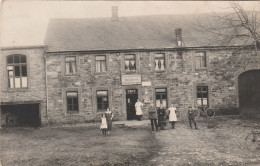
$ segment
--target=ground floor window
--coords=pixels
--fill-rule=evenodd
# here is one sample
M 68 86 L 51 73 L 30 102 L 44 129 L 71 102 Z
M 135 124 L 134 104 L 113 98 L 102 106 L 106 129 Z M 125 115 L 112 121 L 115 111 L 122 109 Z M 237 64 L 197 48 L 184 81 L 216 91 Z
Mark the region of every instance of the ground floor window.
M 106 90 L 98 90 L 96 95 L 97 97 L 97 110 L 100 111 L 105 111 L 108 106 L 109 106 L 108 99 L 108 91 Z
M 67 111 L 70 112 L 77 112 L 79 111 L 78 106 L 78 92 L 67 92 L 66 96 L 67 98 Z
M 200 106 L 208 105 L 208 86 L 197 86 L 197 105 Z
M 167 107 L 167 89 L 165 88 L 157 88 L 155 89 L 156 101 L 156 107 L 160 107 L 161 104 L 166 107 Z

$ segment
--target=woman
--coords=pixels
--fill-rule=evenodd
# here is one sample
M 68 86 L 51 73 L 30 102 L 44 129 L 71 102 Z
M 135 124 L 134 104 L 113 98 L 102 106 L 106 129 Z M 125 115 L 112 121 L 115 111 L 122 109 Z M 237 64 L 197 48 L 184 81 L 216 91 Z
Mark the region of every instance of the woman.
M 173 124 L 172 125 L 172 129 L 176 128 L 175 127 L 175 123 L 177 122 L 176 111 L 176 106 L 175 108 L 173 104 L 170 105 L 172 106 L 168 109 L 169 111 L 169 123 Z
M 112 130 L 112 120 L 114 115 L 113 114 L 110 110 L 109 107 L 108 107 L 105 113 L 105 115 L 107 123 L 107 135 L 110 135 L 110 130 Z
M 158 125 L 163 131 L 164 129 L 164 128 L 166 125 L 166 113 L 165 109 L 164 109 L 162 104 L 161 104 L 159 109 L 157 110 L 158 118 Z

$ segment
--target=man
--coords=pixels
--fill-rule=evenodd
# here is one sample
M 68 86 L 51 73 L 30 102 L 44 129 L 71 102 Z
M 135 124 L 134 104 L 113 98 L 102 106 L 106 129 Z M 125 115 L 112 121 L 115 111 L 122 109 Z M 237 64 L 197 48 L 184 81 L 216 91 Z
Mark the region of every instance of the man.
M 153 106 L 152 102 L 149 109 L 149 118 L 151 122 L 152 131 L 154 131 L 154 126 L 156 129 L 156 131 L 158 131 L 157 116 L 157 112 Z
M 142 111 L 143 103 L 139 101 L 139 100 L 138 98 L 136 104 L 135 102 L 136 115 L 137 119 L 141 121 L 142 119 L 142 113 L 143 115 Z
M 165 109 L 162 104 L 161 104 L 159 109 L 157 110 L 158 118 L 158 125 L 163 131 L 164 129 L 164 128 L 166 125 L 166 113 Z
M 189 106 L 188 115 L 188 117 L 191 130 L 192 128 L 192 121 L 193 123 L 196 131 L 197 130 L 198 130 L 195 119 L 196 114 L 195 116 L 195 111 L 193 110 L 191 106 Z

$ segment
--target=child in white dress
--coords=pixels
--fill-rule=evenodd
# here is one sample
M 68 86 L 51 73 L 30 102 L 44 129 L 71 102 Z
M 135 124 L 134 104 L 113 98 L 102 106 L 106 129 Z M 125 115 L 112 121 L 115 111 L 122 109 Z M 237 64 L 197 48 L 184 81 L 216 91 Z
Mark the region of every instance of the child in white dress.
M 107 123 L 105 113 L 103 113 L 101 119 L 101 124 L 100 129 L 102 130 L 102 134 L 105 135 L 106 135 L 107 131 Z
M 176 110 L 176 106 L 175 108 L 173 104 L 170 105 L 172 106 L 168 109 L 169 111 L 169 123 L 173 124 L 172 125 L 172 129 L 176 128 L 175 127 L 175 123 L 177 122 Z

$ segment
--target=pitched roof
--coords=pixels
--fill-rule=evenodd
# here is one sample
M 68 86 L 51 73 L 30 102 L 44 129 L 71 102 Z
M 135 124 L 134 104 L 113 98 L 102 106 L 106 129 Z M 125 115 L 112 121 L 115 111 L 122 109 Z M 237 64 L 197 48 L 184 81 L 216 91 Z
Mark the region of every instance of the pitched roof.
M 224 43 L 217 43 L 212 40 L 214 36 L 208 32 L 197 29 L 197 19 L 202 20 L 202 25 L 204 20 L 208 19 L 208 15 L 170 15 L 164 16 L 148 16 L 124 17 L 119 19 L 119 21 L 113 21 L 109 18 L 78 19 L 51 19 L 49 23 L 45 39 L 45 43 L 48 47 L 48 52 L 71 51 L 115 50 L 136 49 L 155 49 L 172 48 L 177 47 L 176 43 L 175 28 L 182 28 L 182 37 L 185 48 L 186 47 L 222 46 L 220 45 Z

